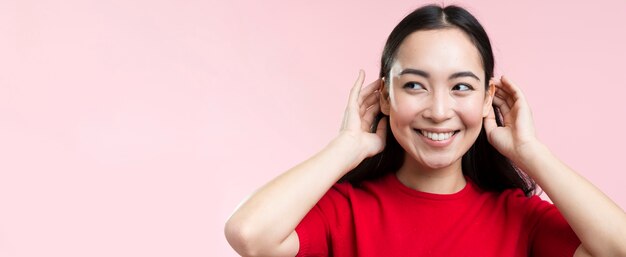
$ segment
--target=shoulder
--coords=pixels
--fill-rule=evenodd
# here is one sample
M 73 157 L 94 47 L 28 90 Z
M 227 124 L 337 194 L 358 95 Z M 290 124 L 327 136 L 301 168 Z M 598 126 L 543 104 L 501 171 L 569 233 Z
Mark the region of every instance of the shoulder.
M 539 195 L 526 196 L 521 189 L 507 189 L 498 194 L 497 198 L 500 206 L 504 212 L 511 216 L 516 216 L 519 218 L 532 230 L 539 226 L 547 220 L 552 220 L 556 219 L 560 221 L 563 218 L 557 208 L 550 202 L 541 198 Z
M 518 188 L 513 189 L 507 189 L 498 194 L 498 199 L 504 203 L 508 207 L 514 208 L 535 209 L 539 209 L 554 208 L 553 204 L 543 199 L 538 195 L 526 196 L 522 190 Z
M 363 182 L 359 185 L 354 185 L 347 182 L 337 183 L 330 188 L 305 216 L 300 222 L 296 228 L 296 232 L 300 242 L 300 248 L 298 256 L 328 256 L 330 252 L 339 255 L 348 256 L 352 256 L 355 251 L 352 247 L 356 247 L 356 228 L 360 216 L 368 213 L 372 213 L 379 208 L 376 200 L 380 191 L 382 181 L 373 180 Z M 377 219 L 366 219 L 371 222 L 379 220 Z
M 317 203 L 316 207 L 320 208 L 324 210 L 345 211 L 355 209 L 367 208 L 368 207 L 373 208 L 381 198 L 389 199 L 391 194 L 389 188 L 394 186 L 389 183 L 389 177 L 385 176 L 374 180 L 364 181 L 357 185 L 347 182 L 343 182 L 334 184 Z
M 337 183 L 331 187 L 327 194 L 336 195 L 348 198 L 353 197 L 359 197 L 382 193 L 379 191 L 389 188 L 390 186 L 388 182 L 392 178 L 390 173 L 390 175 L 381 177 L 376 179 L 364 181 L 356 185 L 349 182 L 343 182 Z
M 563 253 L 572 254 L 580 244 L 580 241 L 567 222 L 561 213 L 554 204 L 543 199 L 537 195 L 525 196 L 523 192 L 519 189 L 504 190 L 499 196 L 507 200 L 507 211 L 519 213 L 522 219 L 524 228 L 522 230 L 529 234 L 529 239 L 533 256 L 562 256 Z

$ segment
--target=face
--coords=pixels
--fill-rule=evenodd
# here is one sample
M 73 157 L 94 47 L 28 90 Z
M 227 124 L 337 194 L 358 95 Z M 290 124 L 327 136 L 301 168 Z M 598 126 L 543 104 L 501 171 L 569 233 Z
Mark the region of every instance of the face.
M 465 33 L 457 29 L 441 29 L 414 32 L 405 39 L 398 50 L 394 66 L 382 92 L 386 92 L 381 99 L 381 109 L 389 118 L 389 124 L 394 136 L 406 152 L 404 165 L 410 165 L 420 169 L 438 170 L 451 167 L 460 169 L 462 156 L 474 143 L 482 127 L 483 117 L 487 116 L 491 103 L 493 92 L 486 92 L 484 70 L 479 52 Z

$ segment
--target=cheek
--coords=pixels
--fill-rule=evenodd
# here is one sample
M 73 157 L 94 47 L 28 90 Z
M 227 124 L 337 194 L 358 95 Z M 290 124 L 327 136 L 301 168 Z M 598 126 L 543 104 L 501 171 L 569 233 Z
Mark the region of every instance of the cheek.
M 468 128 L 471 127 L 481 126 L 483 121 L 483 105 L 484 99 L 481 97 L 475 97 L 477 98 L 463 99 L 467 101 L 460 101 L 458 106 L 460 111 L 459 110 L 460 116 L 464 123 Z
M 415 99 L 415 97 L 412 97 L 400 95 L 395 98 L 395 105 L 391 107 L 391 112 L 393 117 L 398 125 L 404 125 L 412 123 L 414 121 L 420 110 L 424 108 L 423 103 L 425 102 L 419 99 Z

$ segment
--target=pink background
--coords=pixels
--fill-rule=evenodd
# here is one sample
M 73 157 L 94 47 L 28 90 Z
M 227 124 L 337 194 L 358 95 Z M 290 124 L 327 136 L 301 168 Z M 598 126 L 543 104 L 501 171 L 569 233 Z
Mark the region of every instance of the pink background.
M 0 5 L 0 256 L 237 256 L 223 237 L 223 223 L 241 200 L 265 182 L 321 149 L 337 132 L 348 93 L 360 67 L 368 74 L 367 82 L 375 78 L 382 47 L 389 32 L 402 17 L 425 2 L 299 1 L 146 1 L 47 1 L 1 0 Z M 539 136 L 563 160 L 594 183 L 622 207 L 626 208 L 626 174 L 621 162 L 626 144 L 626 78 L 624 69 L 626 57 L 626 1 L 616 0 L 583 4 L 573 1 L 458 1 L 478 17 L 493 40 L 498 75 L 505 74 L 522 86 L 532 106 Z

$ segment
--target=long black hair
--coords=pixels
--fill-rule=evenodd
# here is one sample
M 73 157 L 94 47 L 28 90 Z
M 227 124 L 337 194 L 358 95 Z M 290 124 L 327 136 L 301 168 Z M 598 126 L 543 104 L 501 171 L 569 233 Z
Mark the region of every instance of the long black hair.
M 391 81 L 388 76 L 395 60 L 397 51 L 404 39 L 412 33 L 421 30 L 433 30 L 451 28 L 459 29 L 467 34 L 480 53 L 485 74 L 485 88 L 489 89 L 489 79 L 493 77 L 494 59 L 490 41 L 485 31 L 476 18 L 463 8 L 452 5 L 445 7 L 434 5 L 428 5 L 417 9 L 408 15 L 393 29 L 388 38 L 383 51 L 381 60 L 380 77 L 385 78 L 385 81 Z M 500 192 L 506 189 L 513 188 L 522 189 L 527 196 L 535 193 L 536 185 L 534 181 L 519 169 L 507 158 L 498 152 L 488 141 L 484 128 L 482 128 L 478 137 L 474 143 L 462 158 L 462 172 L 467 176 L 483 190 Z M 341 178 L 340 182 L 349 182 L 358 187 L 362 181 L 375 179 L 391 172 L 397 171 L 403 164 L 405 152 L 394 137 L 390 129 L 387 129 L 386 144 L 383 151 L 371 157 L 367 158 L 356 167 Z M 503 125 L 498 108 L 494 107 L 498 127 Z M 380 113 L 372 127 L 372 133 L 375 129 L 377 122 L 386 115 Z

